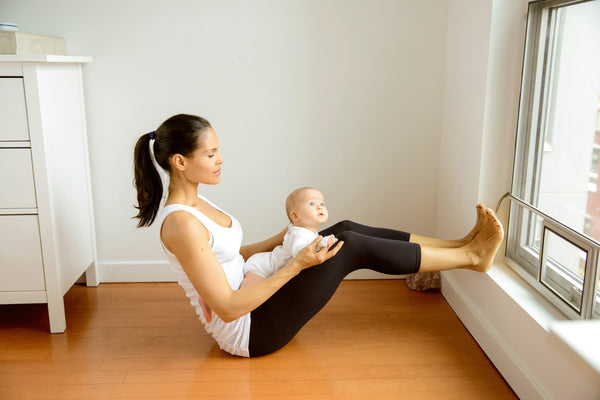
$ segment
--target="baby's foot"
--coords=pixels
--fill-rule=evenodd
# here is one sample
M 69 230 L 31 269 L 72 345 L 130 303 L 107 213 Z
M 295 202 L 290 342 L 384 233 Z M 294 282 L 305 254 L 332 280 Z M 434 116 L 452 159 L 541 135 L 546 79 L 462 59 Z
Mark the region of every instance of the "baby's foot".
M 334 235 L 330 235 L 327 240 L 327 246 L 330 247 L 337 241 L 337 239 Z
M 475 271 L 482 272 L 486 272 L 491 268 L 494 257 L 504 237 L 504 231 L 502 225 L 492 210 L 486 209 L 485 214 L 484 223 L 479 231 L 467 246 L 471 250 L 474 257 L 474 261 L 473 266 L 468 268 Z

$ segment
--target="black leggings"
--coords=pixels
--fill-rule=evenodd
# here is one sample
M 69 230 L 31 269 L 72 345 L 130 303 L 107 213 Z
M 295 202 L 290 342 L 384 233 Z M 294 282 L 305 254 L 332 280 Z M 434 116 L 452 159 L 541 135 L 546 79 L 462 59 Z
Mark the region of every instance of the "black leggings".
M 334 257 L 319 265 L 304 270 L 281 288 L 259 307 L 251 312 L 251 323 L 249 345 L 249 352 L 251 357 L 261 356 L 274 352 L 286 345 L 308 321 L 322 309 L 334 294 L 342 280 L 351 272 L 364 268 L 387 274 L 400 275 L 418 272 L 420 265 L 421 249 L 418 244 L 409 242 L 410 234 L 389 229 L 371 227 L 348 221 L 342 221 L 319 233 L 324 236 L 334 234 L 339 240 L 344 241 L 344 245 Z

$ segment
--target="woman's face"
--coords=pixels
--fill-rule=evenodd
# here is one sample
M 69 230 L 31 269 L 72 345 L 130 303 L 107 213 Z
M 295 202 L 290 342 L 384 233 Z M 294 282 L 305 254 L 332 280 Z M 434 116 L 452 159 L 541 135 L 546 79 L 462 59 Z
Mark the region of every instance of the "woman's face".
M 210 185 L 214 185 L 220 183 L 221 165 L 224 162 L 219 153 L 219 142 L 213 128 L 209 128 L 200 136 L 201 146 L 193 152 L 190 156 L 185 158 L 187 163 L 186 174 L 190 180 L 201 183 Z

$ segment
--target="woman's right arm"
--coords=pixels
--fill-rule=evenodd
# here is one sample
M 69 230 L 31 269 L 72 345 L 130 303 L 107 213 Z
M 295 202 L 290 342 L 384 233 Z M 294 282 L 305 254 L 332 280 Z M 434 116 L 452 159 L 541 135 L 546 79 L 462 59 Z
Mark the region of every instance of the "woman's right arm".
M 254 254 L 262 252 L 270 252 L 277 246 L 281 244 L 288 229 L 287 226 L 285 229 L 276 235 L 265 240 L 257 243 L 242 246 L 240 249 L 240 253 L 243 257 L 245 261 Z
M 218 260 L 210 248 L 208 231 L 198 220 L 186 212 L 174 212 L 167 217 L 162 225 L 161 236 L 164 244 L 177 258 L 183 269 L 198 293 L 210 308 L 225 322 L 230 322 L 250 312 L 259 306 L 302 270 L 321 263 L 334 256 L 341 247 L 341 243 L 329 252 L 327 246 L 318 252 L 314 252 L 320 237 L 300 252 L 298 256 L 272 276 L 252 286 L 238 290 L 234 290 L 230 287 L 225 274 Z

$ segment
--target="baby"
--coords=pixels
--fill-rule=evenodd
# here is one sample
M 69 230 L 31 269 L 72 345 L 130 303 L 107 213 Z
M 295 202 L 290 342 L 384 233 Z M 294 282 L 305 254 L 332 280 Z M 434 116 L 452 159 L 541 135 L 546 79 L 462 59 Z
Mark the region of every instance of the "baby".
M 288 227 L 288 231 L 284 237 L 283 244 L 276 247 L 270 252 L 256 253 L 247 260 L 244 269 L 245 278 L 241 287 L 247 287 L 270 276 L 287 264 L 296 256 L 298 252 L 315 240 L 318 235 L 318 226 L 328 221 L 328 213 L 323 196 L 318 190 L 311 188 L 301 188 L 291 192 L 286 201 L 286 212 L 291 223 Z M 337 240 L 333 234 L 322 239 L 316 250 L 326 246 L 331 246 Z

